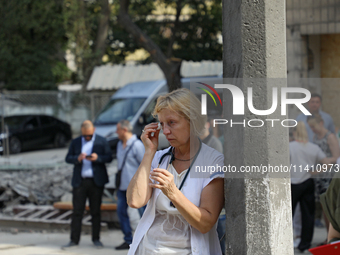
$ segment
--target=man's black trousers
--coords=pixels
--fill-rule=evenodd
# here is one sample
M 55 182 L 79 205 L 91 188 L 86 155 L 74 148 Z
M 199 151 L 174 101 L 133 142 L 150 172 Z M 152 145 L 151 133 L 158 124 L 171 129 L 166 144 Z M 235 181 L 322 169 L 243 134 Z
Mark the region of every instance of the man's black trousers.
M 85 208 L 86 200 L 88 197 L 89 203 L 90 211 L 92 219 L 92 242 L 100 239 L 101 214 L 100 209 L 101 203 L 102 201 L 103 187 L 99 187 L 95 185 L 93 178 L 84 178 L 80 186 L 73 189 L 73 196 L 72 200 L 73 204 L 73 212 L 71 224 L 71 241 L 77 244 L 79 243 L 81 231 L 82 224 L 82 220 Z
M 302 221 L 301 241 L 298 247 L 301 251 L 310 248 L 312 239 L 313 239 L 314 227 L 315 200 L 314 193 L 314 180 L 310 178 L 302 183 L 298 184 L 291 184 L 292 203 L 292 207 L 293 215 L 294 216 L 296 206 L 299 201 L 300 203 Z

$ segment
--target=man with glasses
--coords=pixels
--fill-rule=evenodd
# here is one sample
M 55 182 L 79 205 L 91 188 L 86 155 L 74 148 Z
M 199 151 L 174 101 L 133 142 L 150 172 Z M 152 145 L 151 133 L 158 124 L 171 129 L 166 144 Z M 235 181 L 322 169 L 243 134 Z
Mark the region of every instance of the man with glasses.
M 89 204 L 92 221 L 92 240 L 94 245 L 98 248 L 103 248 L 103 245 L 100 241 L 101 214 L 100 209 L 104 186 L 108 181 L 108 176 L 105 164 L 112 161 L 112 153 L 109 145 L 105 138 L 94 133 L 95 129 L 92 122 L 87 120 L 82 123 L 81 128 L 82 136 L 76 138 L 72 141 L 65 159 L 67 163 L 74 164 L 73 175 L 72 179 L 73 195 L 72 201 L 73 205 L 73 211 L 71 223 L 71 231 L 70 242 L 66 245 L 62 247 L 63 249 L 73 247 L 78 245 L 80 238 L 82 222 L 82 218 L 84 213 L 87 197 L 89 200 Z

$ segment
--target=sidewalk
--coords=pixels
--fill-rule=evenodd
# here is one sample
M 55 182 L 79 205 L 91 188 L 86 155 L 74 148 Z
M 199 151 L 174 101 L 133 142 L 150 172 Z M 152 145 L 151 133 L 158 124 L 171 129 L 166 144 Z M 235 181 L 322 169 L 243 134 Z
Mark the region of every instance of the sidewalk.
M 319 244 L 326 240 L 327 234 L 326 234 L 327 232 L 325 227 L 323 228 L 316 228 L 315 226 L 314 231 L 314 232 L 312 244 L 312 248 L 317 246 Z M 302 254 L 297 250 L 296 249 L 294 254 Z M 308 251 L 305 251 L 304 255 L 305 254 L 312 254 Z
M 0 254 L 3 255 L 57 255 L 61 254 L 65 255 L 105 255 L 109 254 L 116 255 L 126 255 L 128 250 L 117 251 L 113 248 L 123 243 L 123 233 L 119 230 L 111 230 L 106 232 L 101 232 L 101 240 L 104 245 L 104 249 L 97 249 L 92 245 L 91 236 L 82 234 L 80 243 L 78 247 L 67 250 L 63 250 L 59 247 L 69 242 L 69 233 L 37 233 L 21 232 L 17 234 L 13 234 L 9 232 L 0 232 Z M 326 232 L 325 228 L 315 228 L 313 243 L 313 247 L 325 240 L 326 236 Z M 294 254 L 300 254 L 296 250 Z M 308 251 L 304 254 L 310 254 Z
M 126 255 L 128 250 L 117 251 L 113 248 L 123 243 L 123 233 L 119 230 L 106 231 L 101 233 L 101 240 L 104 245 L 104 249 L 98 249 L 93 246 L 91 239 L 91 235 L 86 235 L 82 234 L 79 246 L 68 250 L 62 250 L 61 247 L 69 242 L 69 233 L 37 233 L 21 232 L 17 234 L 13 234 L 9 232 L 0 232 L 0 254 L 3 255 L 53 255 L 65 254 L 76 255 L 105 255 L 109 254 L 118 255 Z

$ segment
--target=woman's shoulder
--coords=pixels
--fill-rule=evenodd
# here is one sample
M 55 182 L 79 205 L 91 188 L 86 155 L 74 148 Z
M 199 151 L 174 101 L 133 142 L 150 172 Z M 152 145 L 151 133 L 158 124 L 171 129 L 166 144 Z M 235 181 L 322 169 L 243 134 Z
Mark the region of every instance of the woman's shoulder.
M 329 140 L 333 140 L 337 139 L 335 135 L 336 134 L 334 134 L 329 131 L 328 131 L 327 135 L 326 133 L 328 142 Z
M 201 147 L 200 157 L 203 157 L 207 159 L 213 159 L 211 160 L 220 159 L 224 160 L 224 155 L 213 148 L 203 143 L 202 144 L 202 149 Z

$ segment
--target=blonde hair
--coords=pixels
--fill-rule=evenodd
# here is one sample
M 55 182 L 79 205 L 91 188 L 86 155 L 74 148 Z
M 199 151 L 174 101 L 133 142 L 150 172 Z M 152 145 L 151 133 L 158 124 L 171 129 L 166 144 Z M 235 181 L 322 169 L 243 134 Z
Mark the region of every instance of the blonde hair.
M 305 123 L 303 121 L 299 121 L 301 122 L 298 122 L 297 126 L 294 127 L 293 131 L 294 139 L 300 142 L 308 143 L 307 142 L 309 141 L 308 136 L 308 135 Z
M 322 122 L 324 122 L 320 114 L 316 113 L 312 115 L 307 117 L 307 121 L 309 124 L 309 122 L 318 124 Z
M 164 96 L 160 96 L 157 100 L 157 102 L 152 115 L 156 118 L 158 117 L 158 113 L 164 109 L 168 109 L 175 112 L 179 115 L 185 118 L 190 124 L 190 132 L 194 135 L 199 136 L 202 134 L 205 127 L 206 119 L 206 115 L 201 115 L 201 102 L 197 98 L 190 90 L 183 88 L 172 91 Z

